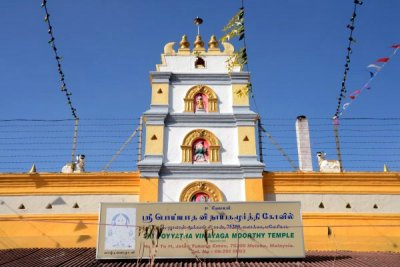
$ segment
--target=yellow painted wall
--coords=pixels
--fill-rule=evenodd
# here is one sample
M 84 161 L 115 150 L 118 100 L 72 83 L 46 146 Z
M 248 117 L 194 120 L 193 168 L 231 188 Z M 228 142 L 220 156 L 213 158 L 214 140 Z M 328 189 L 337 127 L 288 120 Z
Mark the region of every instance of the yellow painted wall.
M 0 215 L 0 249 L 23 248 L 58 248 L 65 247 L 69 248 L 78 247 L 95 247 L 97 239 L 98 219 L 98 214 L 55 214 L 53 215 L 26 215 L 22 216 L 14 215 Z
M 400 214 L 394 215 L 364 214 L 338 214 L 304 213 L 303 218 L 305 250 L 340 250 L 363 251 L 385 251 L 400 252 L 400 232 L 399 228 Z M 92 247 L 96 247 L 98 225 L 98 214 L 55 214 L 53 215 L 28 215 L 20 216 L 0 215 L 0 249 L 21 248 Z M 332 230 L 332 235 L 328 237 L 328 225 Z
M 169 84 L 165 84 L 153 83 L 152 86 L 152 93 L 151 104 L 154 105 L 168 105 L 169 93 Z
M 247 95 L 241 95 L 237 94 L 237 91 L 242 89 L 247 86 L 245 85 L 247 84 L 232 84 L 232 90 L 233 106 L 249 106 L 249 96 Z
M 0 249 L 17 248 L 35 248 L 40 247 L 45 248 L 68 247 L 95 247 L 97 238 L 98 220 L 98 214 L 91 214 L 77 213 L 75 214 L 21 214 L 10 215 L 0 214 Z M 50 173 L 26 174 L 0 174 L 0 196 L 18 196 L 63 195 L 125 195 L 129 194 L 136 195 L 140 193 L 140 176 L 139 172 L 132 172 L 130 173 L 78 173 L 72 174 Z
M 158 190 L 159 184 L 158 186 L 159 179 L 157 178 L 141 178 L 140 181 L 140 202 L 157 202 L 158 200 Z
M 255 127 L 249 126 L 239 126 L 238 129 L 238 133 L 239 151 L 239 155 L 256 155 L 255 133 Z
M 306 250 L 341 250 L 364 251 L 385 251 L 400 252 L 400 214 L 380 214 L 352 213 L 303 213 L 303 219 L 305 246 Z M 158 179 L 154 178 L 147 179 L 139 177 L 139 173 L 95 173 L 67 175 L 63 174 L 40 174 L 36 175 L 20 174 L 0 174 L 0 195 L 24 195 L 54 194 L 70 192 L 72 194 L 104 194 L 107 190 L 113 194 L 140 193 L 140 202 L 155 201 L 158 194 Z M 55 247 L 96 247 L 98 214 L 78 214 L 0 215 L 0 249 L 18 248 Z M 259 201 L 262 194 L 269 193 L 317 193 L 388 194 L 400 194 L 400 173 L 345 173 L 341 174 L 301 173 L 264 173 L 264 179 L 245 179 L 246 199 L 250 201 Z M 332 235 L 328 237 L 328 225 L 332 230 Z M 68 184 L 74 188 L 74 193 L 68 189 Z M 70 178 L 70 184 L 66 178 Z M 8 194 L 6 188 L 10 189 Z
M 395 214 L 391 215 L 387 214 L 350 214 L 332 213 L 328 214 L 324 213 L 304 213 L 303 218 L 305 245 L 305 250 L 340 250 L 363 251 L 385 251 L 400 252 L 400 214 Z M 328 235 L 328 225 L 331 229 L 332 233 L 330 237 Z
M 164 130 L 164 126 L 162 125 L 147 125 L 146 128 L 146 137 L 145 154 L 150 155 L 162 155 L 163 153 L 163 146 Z
M 303 213 L 303 219 L 305 246 L 306 250 L 340 250 L 363 251 L 385 251 L 400 252 L 400 213 L 396 214 L 382 214 L 376 213 L 372 214 L 358 213 L 324 213 Z M 278 173 L 264 172 L 263 177 L 264 195 L 273 194 L 400 194 L 400 173 L 367 172 L 341 173 L 325 173 L 313 172 L 309 173 L 295 172 L 284 172 Z M 328 238 L 328 225 L 332 231 L 332 235 Z
M 252 178 L 246 178 L 245 181 L 245 187 L 246 197 L 246 201 L 264 201 L 263 178 L 256 178 L 258 179 Z

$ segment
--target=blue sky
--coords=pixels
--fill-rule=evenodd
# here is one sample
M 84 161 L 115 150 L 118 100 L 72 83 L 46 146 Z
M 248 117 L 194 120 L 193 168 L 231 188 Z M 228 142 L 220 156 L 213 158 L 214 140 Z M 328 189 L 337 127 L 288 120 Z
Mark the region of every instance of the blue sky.
M 149 71 L 155 70 L 165 43 L 173 41 L 178 42 L 183 34 L 187 34 L 192 44 L 197 30 L 192 22 L 194 17 L 199 16 L 205 20 L 200 30 L 204 40 L 208 41 L 211 34 L 222 36 L 221 29 L 240 6 L 240 1 L 187 1 L 127 1 L 83 0 L 59 1 L 49 0 L 48 5 L 57 47 L 64 59 L 62 63 L 69 89 L 79 117 L 83 119 L 108 118 L 136 118 L 150 106 Z M 344 67 L 347 43 L 349 32 L 347 28 L 353 7 L 353 0 L 323 1 L 319 0 L 297 1 L 263 1 L 247 0 L 245 20 L 249 64 L 258 110 L 266 125 L 269 118 L 283 118 L 293 124 L 296 116 L 303 114 L 311 118 L 331 118 L 335 111 Z M 41 1 L 22 0 L 18 1 L 0 1 L 0 22 L 1 28 L 0 57 L 1 119 L 25 118 L 54 119 L 70 118 L 70 112 L 63 95 L 60 91 L 55 59 L 48 43 L 47 25 L 43 22 L 44 12 L 40 7 Z M 360 88 L 369 77 L 366 67 L 377 59 L 392 54 L 391 44 L 400 43 L 400 28 L 398 24 L 400 2 L 395 0 L 366 0 L 358 9 L 354 35 L 358 43 L 354 44 L 347 84 L 348 92 Z M 372 84 L 372 90 L 363 93 L 350 107 L 342 118 L 376 117 L 381 118 L 398 117 L 400 59 L 398 54 L 384 69 Z

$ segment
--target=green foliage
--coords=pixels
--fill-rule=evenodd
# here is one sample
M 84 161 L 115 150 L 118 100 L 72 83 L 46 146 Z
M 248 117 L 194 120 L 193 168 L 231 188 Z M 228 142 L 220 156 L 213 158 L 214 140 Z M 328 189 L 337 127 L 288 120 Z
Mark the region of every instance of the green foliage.
M 200 57 L 201 53 L 200 51 L 194 51 L 193 53 L 195 56 Z
M 227 64 L 228 74 L 232 73 L 234 66 L 237 62 L 237 58 L 238 54 L 236 53 L 232 54 L 234 55 L 229 56 L 227 60 L 225 61 Z

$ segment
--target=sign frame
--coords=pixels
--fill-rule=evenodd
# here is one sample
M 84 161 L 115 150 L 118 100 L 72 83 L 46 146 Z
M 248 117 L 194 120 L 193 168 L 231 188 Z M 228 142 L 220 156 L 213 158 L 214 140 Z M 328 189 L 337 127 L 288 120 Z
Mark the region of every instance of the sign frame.
M 203 203 L 183 202 L 131 203 L 125 202 L 121 203 L 101 202 L 99 209 L 99 217 L 98 234 L 96 252 L 96 259 L 149 259 L 153 257 L 160 259 L 168 259 L 172 258 L 176 259 L 205 258 L 218 258 L 222 259 L 233 258 L 305 258 L 304 238 L 302 220 L 301 201 L 265 201 L 263 202 L 209 202 Z M 210 223 L 211 219 L 223 216 L 229 219 L 234 216 L 233 220 L 247 219 L 246 224 L 239 224 L 240 227 L 223 228 L 227 236 L 231 235 L 230 239 L 237 238 L 238 242 L 241 237 L 252 239 L 258 238 L 259 236 L 271 238 L 275 238 L 274 231 L 270 226 L 274 224 L 266 226 L 259 224 L 268 213 L 263 211 L 277 210 L 281 212 L 287 208 L 291 211 L 283 214 L 297 218 L 292 221 L 285 219 L 272 219 L 268 222 L 277 223 L 276 227 L 280 225 L 283 231 L 290 229 L 292 235 L 287 236 L 288 246 L 291 246 L 289 241 L 296 239 L 294 242 L 297 249 L 296 253 L 287 255 L 286 254 L 272 255 L 243 255 L 239 247 L 233 248 L 230 242 L 230 249 L 225 249 L 231 253 L 226 255 L 211 252 L 207 255 L 200 253 L 201 254 L 164 256 L 158 256 L 156 252 L 152 257 L 149 246 L 152 247 L 147 242 L 152 242 L 150 236 L 145 239 L 143 236 L 145 231 L 150 230 L 144 227 L 156 224 L 144 224 L 145 217 L 150 215 L 156 219 L 154 211 L 165 212 L 176 215 L 177 211 L 188 209 L 195 212 L 191 215 L 200 218 L 198 211 L 203 209 L 210 211 L 208 219 L 197 225 L 204 228 L 191 229 L 195 234 L 203 231 L 208 235 L 215 229 L 216 225 Z M 175 225 L 181 225 L 185 229 L 184 223 L 176 224 L 177 223 L 167 224 L 168 222 L 163 221 L 164 229 L 160 235 L 159 239 L 157 239 L 157 246 L 162 244 L 165 241 L 160 241 L 163 234 L 166 238 L 168 230 L 173 234 Z M 257 236 L 246 235 L 243 229 L 247 229 L 249 220 L 253 220 L 254 227 L 259 227 L 259 232 Z M 111 242 L 112 234 L 121 235 L 124 240 L 120 242 Z M 142 253 L 142 255 L 135 255 L 137 249 L 135 244 L 139 244 L 139 249 L 149 249 L 149 253 Z M 132 239 L 132 227 L 135 228 L 133 236 L 134 240 L 133 249 L 128 248 L 128 244 Z M 268 249 L 270 244 L 267 242 L 261 247 L 254 247 L 255 250 L 259 249 Z M 264 207 L 256 218 L 256 213 L 252 214 L 253 209 Z M 125 212 L 135 212 L 134 217 L 132 214 L 124 216 L 120 214 Z M 174 252 L 182 248 L 174 243 L 176 247 L 170 249 Z M 114 253 L 104 248 L 108 247 L 115 246 Z M 235 229 L 239 234 L 239 229 L 243 232 L 242 236 L 233 234 Z M 191 221 L 187 229 L 190 230 L 190 227 L 195 227 L 195 222 Z M 269 250 L 279 251 L 279 244 Z M 193 252 L 188 248 L 195 246 L 195 241 L 185 248 Z M 115 218 L 120 217 L 119 225 L 115 225 Z M 203 234 L 203 239 L 199 238 L 199 242 L 205 239 L 207 246 L 209 243 Z M 245 243 L 250 249 L 254 249 L 249 243 Z M 239 215 L 232 215 L 231 210 L 234 210 L 233 214 L 241 214 Z M 150 211 L 145 215 L 144 210 Z M 132 224 L 133 216 L 136 221 Z M 279 216 L 271 214 L 267 216 L 275 216 Z M 238 225 L 235 223 L 226 225 Z M 109 238 L 106 241 L 106 233 Z M 180 242 L 183 242 L 181 234 Z M 282 246 L 283 249 L 288 248 L 283 245 Z M 284 226 L 287 220 L 288 225 Z M 194 236 L 190 241 L 195 240 Z M 121 226 L 121 222 L 126 224 Z M 213 250 L 216 251 L 225 251 L 223 250 Z M 159 226 L 162 223 L 157 222 Z M 165 218 L 169 217 L 165 214 Z

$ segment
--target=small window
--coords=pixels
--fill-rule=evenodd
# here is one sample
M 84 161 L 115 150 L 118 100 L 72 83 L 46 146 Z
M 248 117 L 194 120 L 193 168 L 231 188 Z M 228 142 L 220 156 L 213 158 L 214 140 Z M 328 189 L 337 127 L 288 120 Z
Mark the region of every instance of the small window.
M 195 68 L 205 68 L 205 63 L 204 59 L 200 58 L 202 57 L 197 57 L 197 58 L 195 62 Z

